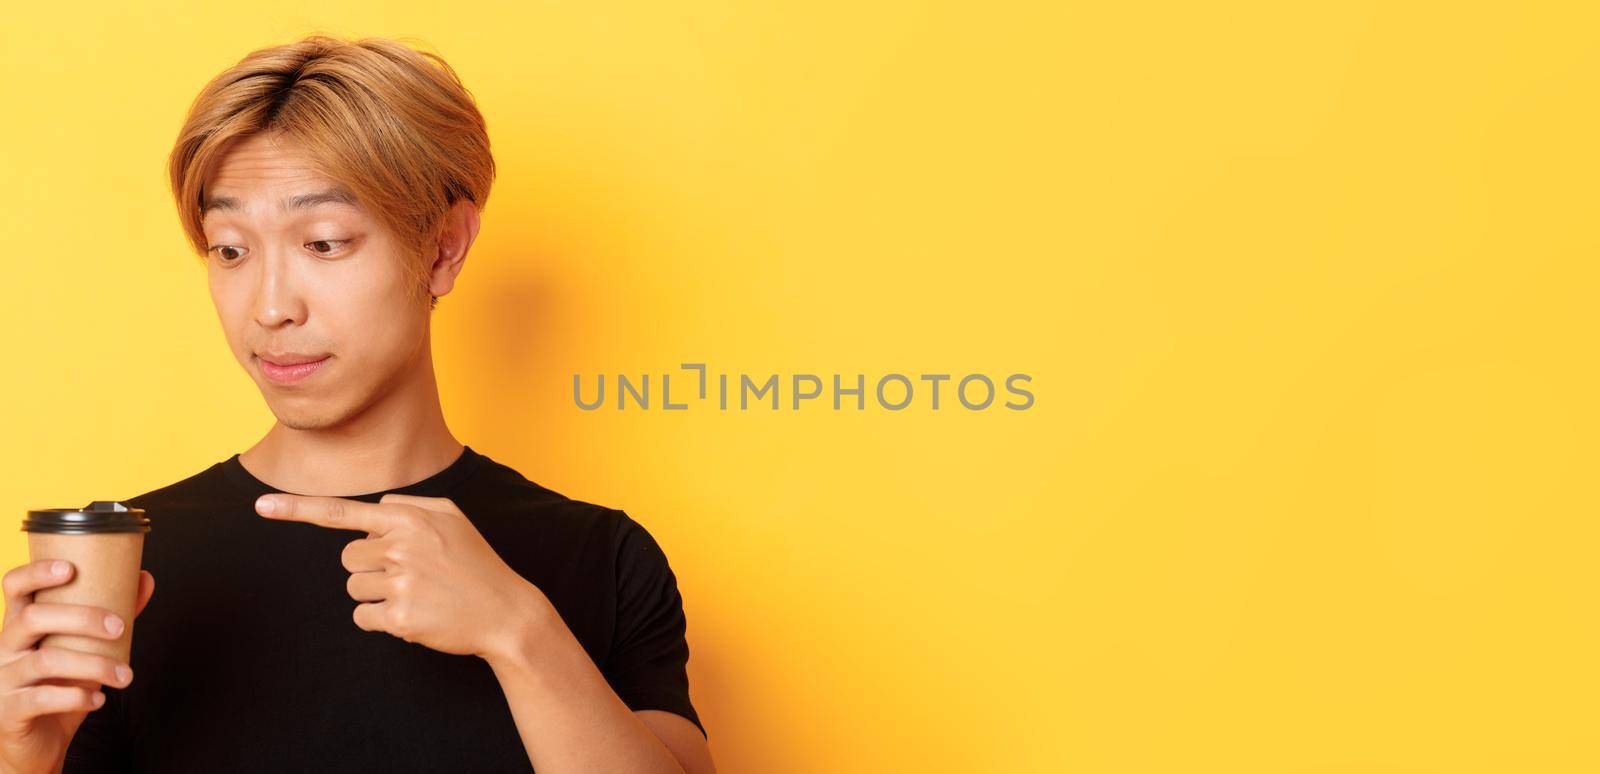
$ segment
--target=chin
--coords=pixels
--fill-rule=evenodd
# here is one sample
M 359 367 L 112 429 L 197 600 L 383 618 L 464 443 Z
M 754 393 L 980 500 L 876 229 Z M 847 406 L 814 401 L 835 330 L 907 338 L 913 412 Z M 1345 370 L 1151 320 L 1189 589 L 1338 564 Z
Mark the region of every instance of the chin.
M 352 412 L 339 410 L 336 406 L 318 405 L 292 405 L 268 404 L 280 425 L 297 430 L 318 430 L 334 426 L 345 420 Z M 311 403 L 307 401 L 290 401 L 290 403 Z
M 295 415 L 281 416 L 277 417 L 279 424 L 290 429 L 308 431 L 318 430 L 326 428 L 334 424 L 320 417 L 302 417 Z
M 315 415 L 302 412 L 275 412 L 278 423 L 285 427 L 297 430 L 316 430 L 326 428 L 335 423 L 330 418 L 322 415 Z

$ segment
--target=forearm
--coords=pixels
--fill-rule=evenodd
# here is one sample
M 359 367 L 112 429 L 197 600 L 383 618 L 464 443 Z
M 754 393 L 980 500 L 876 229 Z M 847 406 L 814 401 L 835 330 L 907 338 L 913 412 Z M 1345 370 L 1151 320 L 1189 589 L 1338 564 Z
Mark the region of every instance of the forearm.
M 614 772 L 632 774 L 685 774 L 669 750 L 616 695 L 562 618 L 541 594 L 533 593 L 536 602 L 522 608 L 529 612 L 515 623 L 497 650 L 484 656 L 501 685 L 533 767 L 542 774 L 594 774 Z

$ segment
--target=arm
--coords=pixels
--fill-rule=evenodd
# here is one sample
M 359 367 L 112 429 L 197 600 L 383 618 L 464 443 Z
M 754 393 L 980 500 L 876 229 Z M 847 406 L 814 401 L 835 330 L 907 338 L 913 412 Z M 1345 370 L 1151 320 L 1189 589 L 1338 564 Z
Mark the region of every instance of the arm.
M 631 711 L 617 695 L 547 599 L 530 585 L 525 617 L 510 622 L 501 646 L 485 656 L 501 685 L 534 768 L 544 774 L 586 774 L 592 772 L 629 772 L 637 774 L 714 774 L 706 739 L 688 720 L 671 713 L 654 710 Z
M 442 652 L 485 658 L 503 689 L 530 761 L 544 774 L 711 774 L 703 726 L 690 733 L 683 726 L 699 720 L 688 696 L 686 625 L 674 576 L 662 550 L 645 529 L 619 510 L 609 522 L 615 561 L 617 632 L 605 664 L 598 668 L 543 591 L 506 565 L 460 508 L 448 499 L 387 493 L 379 503 L 278 493 L 258 499 L 257 510 L 264 516 L 369 533 L 347 545 L 340 560 L 352 574 L 346 588 L 358 602 L 352 617 L 366 631 L 382 631 Z

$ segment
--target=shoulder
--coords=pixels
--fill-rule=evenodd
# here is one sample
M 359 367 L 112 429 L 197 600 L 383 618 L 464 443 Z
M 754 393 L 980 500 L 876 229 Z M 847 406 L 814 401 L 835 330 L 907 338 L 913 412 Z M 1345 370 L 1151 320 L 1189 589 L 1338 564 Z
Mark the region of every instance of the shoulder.
M 657 539 L 644 525 L 622 510 L 614 510 L 614 543 L 617 547 L 619 560 L 624 563 L 643 561 L 647 562 L 665 564 L 666 560 L 664 551 Z
M 514 468 L 483 455 L 479 465 L 450 495 L 463 509 L 469 504 L 477 504 L 480 512 L 555 525 L 578 527 L 591 534 L 603 535 L 608 542 L 615 543 L 631 519 L 620 509 L 573 497 L 530 479 Z
M 623 509 L 573 497 L 531 480 L 514 468 L 484 456 L 481 465 L 457 492 L 463 498 L 492 498 L 499 505 L 514 504 L 518 507 L 493 509 L 526 517 L 562 522 L 581 529 L 593 538 L 605 541 L 618 561 L 624 565 L 665 560 L 661 547 L 646 526 Z
M 177 508 L 188 504 L 203 505 L 214 501 L 218 494 L 225 491 L 227 483 L 223 478 L 221 463 L 216 463 L 191 475 L 121 501 L 128 506 L 149 509 L 153 506 L 164 509 Z

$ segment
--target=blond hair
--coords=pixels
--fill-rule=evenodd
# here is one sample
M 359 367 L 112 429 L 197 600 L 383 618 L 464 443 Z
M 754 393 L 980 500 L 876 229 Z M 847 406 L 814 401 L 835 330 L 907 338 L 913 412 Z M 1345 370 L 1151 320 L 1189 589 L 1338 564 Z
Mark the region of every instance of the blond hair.
M 257 49 L 211 80 L 193 102 L 168 161 L 170 183 L 185 234 L 203 261 L 208 251 L 201 223 L 205 184 L 232 141 L 261 132 L 281 133 L 299 143 L 315 170 L 344 185 L 400 240 L 418 288 L 426 294 L 429 267 L 423 257 L 451 206 L 463 196 L 483 210 L 496 172 L 483 117 L 455 71 L 440 56 L 388 38 L 368 37 L 348 42 L 316 33 L 293 43 Z

